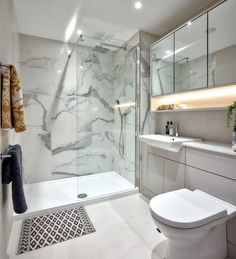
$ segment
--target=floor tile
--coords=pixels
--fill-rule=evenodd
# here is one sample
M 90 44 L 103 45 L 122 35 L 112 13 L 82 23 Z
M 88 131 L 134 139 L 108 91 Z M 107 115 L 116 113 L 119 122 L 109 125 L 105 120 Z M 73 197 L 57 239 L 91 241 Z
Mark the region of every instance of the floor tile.
M 14 237 L 11 238 L 11 243 L 9 247 L 10 255 L 10 259 L 56 259 L 137 259 L 162 259 L 165 252 L 165 240 L 164 236 L 158 233 L 149 211 L 148 202 L 138 194 L 134 194 L 129 196 L 86 206 L 86 210 L 96 230 L 96 232 L 80 237 L 55 245 L 17 256 L 13 251 L 16 251 L 16 244 L 18 240 L 21 222 L 14 223 Z

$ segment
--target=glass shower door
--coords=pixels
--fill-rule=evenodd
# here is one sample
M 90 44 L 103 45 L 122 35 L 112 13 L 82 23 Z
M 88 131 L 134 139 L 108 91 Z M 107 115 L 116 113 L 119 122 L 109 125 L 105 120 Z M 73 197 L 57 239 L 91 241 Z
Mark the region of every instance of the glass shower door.
M 136 51 L 130 50 L 126 50 L 123 48 L 112 49 L 100 46 L 100 41 L 96 47 L 89 47 L 78 44 L 76 49 L 77 53 L 77 144 L 77 190 L 79 199 L 99 197 L 105 195 L 130 189 L 134 187 L 135 168 L 135 85 Z

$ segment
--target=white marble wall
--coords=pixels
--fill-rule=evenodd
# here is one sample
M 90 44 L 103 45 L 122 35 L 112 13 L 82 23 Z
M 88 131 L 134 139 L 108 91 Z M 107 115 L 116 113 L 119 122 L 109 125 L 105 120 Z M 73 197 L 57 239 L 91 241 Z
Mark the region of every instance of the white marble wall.
M 122 49 L 116 52 L 114 60 L 114 73 L 115 77 L 114 90 L 114 99 L 119 100 L 120 104 L 126 106 L 120 107 L 122 113 L 126 114 L 121 117 L 117 108 L 115 109 L 114 120 L 114 148 L 113 169 L 132 183 L 135 184 L 135 114 L 136 108 L 135 104 L 136 100 L 136 86 L 137 46 L 130 44 L 128 44 L 126 49 Z M 122 135 L 121 128 L 122 118 L 124 123 L 123 128 L 123 137 Z M 122 136 L 124 139 L 123 143 L 121 140 Z
M 140 32 L 140 86 L 139 84 L 140 92 L 140 134 L 151 134 L 155 133 L 155 114 L 151 112 L 150 101 L 150 48 L 151 44 L 158 40 L 158 36 L 144 32 Z
M 125 50 L 121 49 L 114 52 L 110 52 L 104 54 L 97 52 L 91 48 L 80 46 L 72 54 L 70 59 L 67 58 L 67 50 L 74 47 L 61 42 L 20 34 L 20 64 L 22 79 L 24 87 L 24 100 L 26 112 L 26 117 L 29 128 L 28 132 L 23 134 L 22 140 L 24 171 L 24 182 L 29 183 L 47 181 L 71 176 L 103 172 L 115 170 L 134 184 L 135 178 L 135 138 L 136 108 L 134 104 L 136 100 L 136 91 L 140 90 L 140 115 L 141 121 L 140 128 L 141 134 L 154 132 L 155 124 L 154 117 L 150 112 L 150 67 L 149 63 L 150 45 L 158 37 L 140 31 L 129 41 Z M 121 104 L 129 103 L 130 107 L 122 108 L 122 112 L 128 111 L 124 119 L 124 152 L 119 140 L 120 136 L 121 119 L 118 110 L 114 106 L 117 98 Z M 140 55 L 140 81 L 137 81 L 137 55 Z M 78 61 L 78 72 L 76 69 L 77 65 Z
M 46 181 L 71 176 L 102 172 L 112 170 L 112 133 L 114 121 L 114 111 L 113 107 L 114 99 L 113 55 L 112 53 L 102 54 L 81 46 L 73 52 L 69 60 L 66 51 L 74 46 L 68 46 L 61 42 L 24 35 L 20 35 L 20 63 L 22 79 L 24 86 L 24 99 L 27 121 L 29 128 L 28 132 L 24 133 L 22 140 L 24 171 L 24 179 L 26 183 Z M 78 53 L 79 71 L 76 71 L 76 57 Z M 77 85 L 77 75 L 78 77 L 78 88 Z
M 140 163 L 134 158 L 138 157 L 138 141 L 135 135 L 135 130 L 139 130 L 139 134 L 150 134 L 155 132 L 155 115 L 151 113 L 150 108 L 150 45 L 159 38 L 157 36 L 144 32 L 137 32 L 128 42 L 126 51 L 121 50 L 116 53 L 115 60 L 115 76 L 116 80 L 115 85 L 115 99 L 119 99 L 121 103 L 134 103 L 137 105 L 120 109 L 124 112 L 128 110 L 128 115 L 125 116 L 124 135 L 124 155 L 119 151 L 120 123 L 120 117 L 117 109 L 115 110 L 114 129 L 115 142 L 114 155 L 114 170 L 118 172 L 134 184 L 138 184 L 139 172 L 138 168 Z

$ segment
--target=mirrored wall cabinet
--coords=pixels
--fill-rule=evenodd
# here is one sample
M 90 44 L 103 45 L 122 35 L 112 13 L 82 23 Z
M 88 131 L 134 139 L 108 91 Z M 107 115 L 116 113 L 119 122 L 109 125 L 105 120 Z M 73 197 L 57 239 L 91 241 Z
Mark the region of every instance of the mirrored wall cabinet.
M 181 27 L 175 31 L 152 45 L 151 70 L 152 92 L 153 97 L 186 92 L 199 89 L 210 88 L 232 84 L 236 84 L 236 31 L 235 27 L 236 21 L 236 17 L 235 13 L 236 7 L 236 0 L 226 0 L 221 3 L 212 9 L 204 13 Z
M 173 34 L 169 36 L 160 41 L 152 47 L 152 83 L 153 87 L 152 92 L 153 96 L 158 96 L 166 94 L 170 94 L 174 92 L 174 54 L 173 56 L 174 50 L 174 34 Z

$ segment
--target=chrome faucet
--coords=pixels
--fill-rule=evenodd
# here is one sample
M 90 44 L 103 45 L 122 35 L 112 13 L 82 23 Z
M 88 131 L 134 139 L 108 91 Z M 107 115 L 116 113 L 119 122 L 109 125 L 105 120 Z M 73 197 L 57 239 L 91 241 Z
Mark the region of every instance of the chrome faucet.
M 179 123 L 175 123 L 174 125 L 175 131 L 175 136 L 178 137 L 179 135 Z

